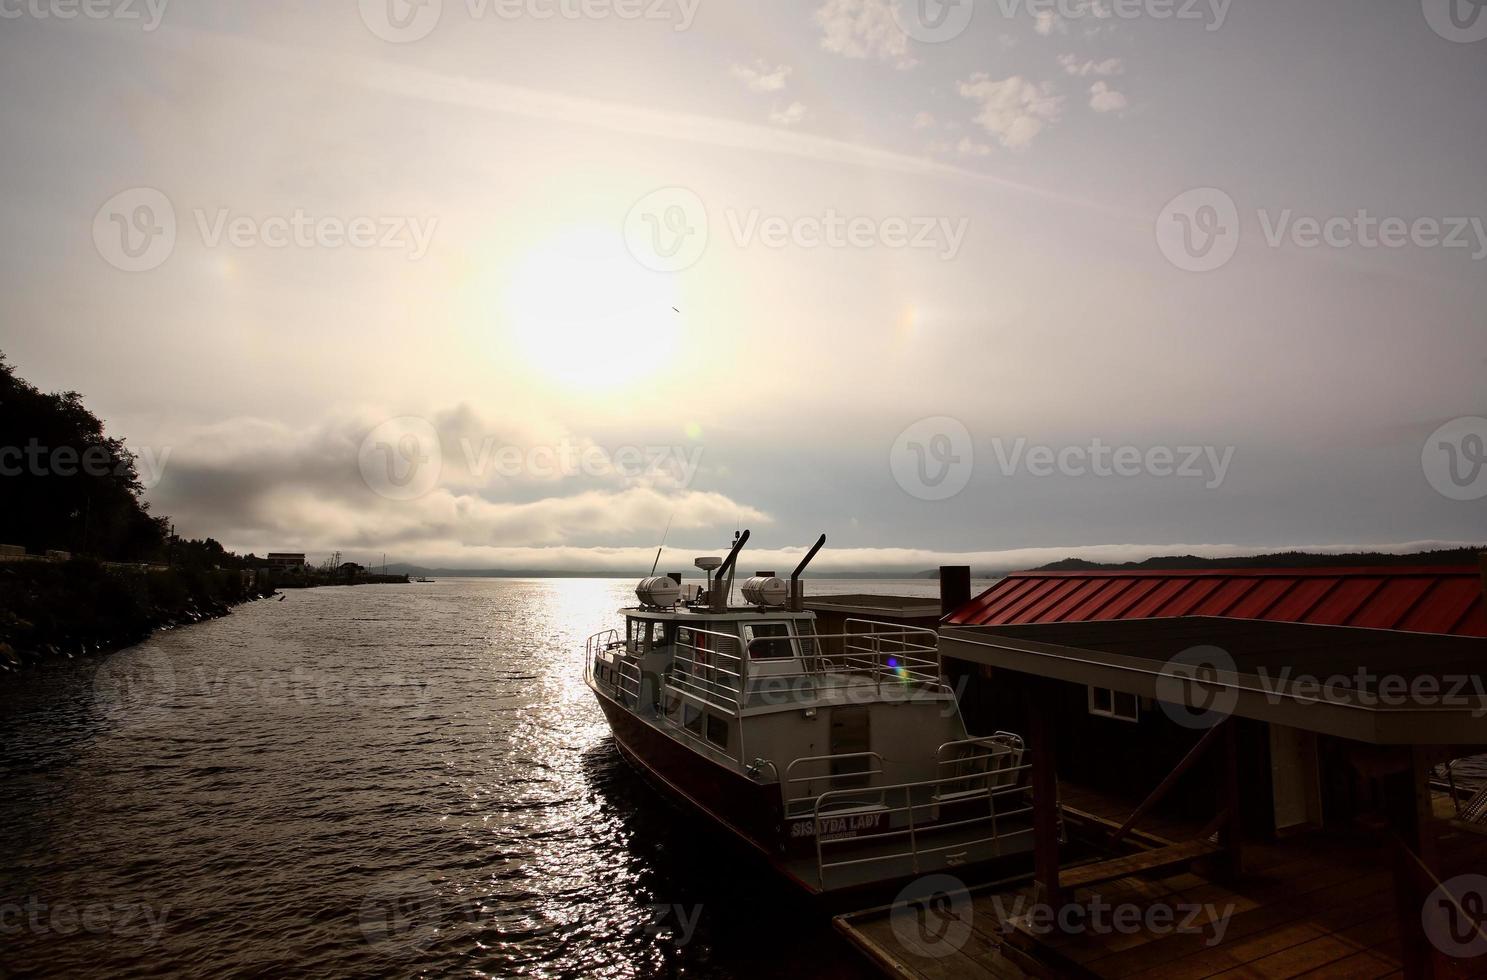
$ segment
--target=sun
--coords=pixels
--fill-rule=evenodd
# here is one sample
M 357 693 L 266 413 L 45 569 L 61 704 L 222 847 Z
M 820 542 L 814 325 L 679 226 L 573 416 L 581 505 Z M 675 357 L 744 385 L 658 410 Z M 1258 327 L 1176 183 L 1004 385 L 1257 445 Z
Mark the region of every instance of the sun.
M 514 350 L 531 368 L 572 390 L 607 389 L 643 380 L 661 371 L 673 359 L 683 326 L 671 277 L 645 269 L 629 253 L 618 231 L 582 227 L 561 234 L 533 249 L 516 264 L 504 299 Z

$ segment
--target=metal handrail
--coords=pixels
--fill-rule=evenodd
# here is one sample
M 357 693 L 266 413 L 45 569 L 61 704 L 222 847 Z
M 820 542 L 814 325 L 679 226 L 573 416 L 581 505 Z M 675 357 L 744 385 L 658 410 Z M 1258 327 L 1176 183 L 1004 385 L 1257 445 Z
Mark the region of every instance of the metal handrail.
M 885 801 L 890 793 L 903 793 L 904 804 L 897 806 L 882 805 L 890 822 L 895 814 L 902 814 L 906 825 L 880 832 L 835 840 L 823 840 L 820 831 L 823 806 L 832 799 L 850 796 L 852 790 L 829 790 L 817 797 L 812 813 L 816 829 L 818 881 L 824 888 L 827 869 L 909 858 L 914 874 L 920 873 L 920 856 L 955 847 L 967 847 L 1031 833 L 1031 827 L 1002 834 L 1000 821 L 1032 813 L 1032 803 L 1010 810 L 998 810 L 997 798 L 1012 795 L 1031 797 L 1031 786 L 1019 780 L 1011 785 L 985 788 L 966 795 L 957 790 L 956 803 L 971 803 L 984 799 L 989 807 L 986 814 L 955 821 L 936 823 L 930 828 L 920 828 L 916 812 L 944 805 L 932 791 L 924 802 L 914 802 L 914 791 L 941 787 L 960 779 L 932 779 L 893 784 L 871 788 L 881 792 Z M 827 846 L 860 845 L 867 841 L 908 837 L 908 850 L 862 858 L 829 862 L 824 859 Z M 943 830 L 977 824 L 990 824 L 991 836 L 970 841 L 960 840 L 948 845 L 920 846 L 919 835 L 921 829 Z M 1031 769 L 1031 765 L 1023 763 L 1007 771 L 1020 773 Z
M 618 678 L 614 688 L 623 695 L 630 695 L 632 708 L 639 709 L 644 687 L 644 681 L 638 663 L 623 660 L 618 663 Z M 633 684 L 633 691 L 626 684 L 627 680 Z
M 793 760 L 787 765 L 781 785 L 785 806 L 789 809 L 792 805 L 810 801 L 813 797 L 809 790 L 810 784 L 818 781 L 825 782 L 830 793 L 833 781 L 867 777 L 869 785 L 845 788 L 834 791 L 846 793 L 850 792 L 870 796 L 878 791 L 878 787 L 871 785 L 872 777 L 882 775 L 885 771 L 883 759 L 877 752 L 862 752 L 802 757 Z M 876 767 L 848 772 L 828 772 L 821 774 L 800 776 L 794 775 L 798 766 L 824 763 L 831 764 L 856 759 L 872 760 Z M 805 793 L 793 797 L 789 795 L 790 788 L 804 782 L 808 788 Z

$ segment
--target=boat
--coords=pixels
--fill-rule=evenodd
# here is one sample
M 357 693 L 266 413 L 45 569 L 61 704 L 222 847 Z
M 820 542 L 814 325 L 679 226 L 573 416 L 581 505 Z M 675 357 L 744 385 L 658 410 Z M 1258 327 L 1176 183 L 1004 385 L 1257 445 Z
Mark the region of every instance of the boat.
M 689 596 L 679 574 L 647 577 L 636 586 L 637 605 L 619 610 L 625 625 L 596 632 L 585 641 L 584 675 L 608 722 L 618 751 L 645 778 L 689 812 L 742 840 L 808 893 L 825 896 L 867 889 L 938 872 L 1015 860 L 1024 865 L 1033 846 L 1029 767 L 1021 737 L 1002 731 L 979 737 L 968 734 L 954 691 L 943 674 L 934 630 L 849 619 L 842 634 L 818 633 L 814 613 L 805 608 L 801 574 L 826 542 L 823 533 L 786 582 L 771 572 L 758 573 L 742 584 L 743 605 L 731 604 L 735 569 L 750 532 L 742 531 L 726 558 L 696 558 L 708 581 Z

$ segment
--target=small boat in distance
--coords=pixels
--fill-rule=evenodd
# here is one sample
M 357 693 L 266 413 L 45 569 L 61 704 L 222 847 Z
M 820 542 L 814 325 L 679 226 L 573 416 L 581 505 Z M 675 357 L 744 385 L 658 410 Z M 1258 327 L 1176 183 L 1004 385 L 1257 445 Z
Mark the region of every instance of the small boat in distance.
M 942 673 L 934 630 L 849 619 L 842 634 L 817 633 L 814 613 L 805 609 L 801 574 L 826 541 L 823 534 L 786 582 L 768 571 L 747 579 L 742 588 L 745 606 L 729 605 L 736 562 L 750 532 L 744 530 L 726 558 L 697 558 L 708 584 L 686 598 L 679 575 L 646 578 L 636 587 L 638 605 L 621 610 L 625 628 L 597 631 L 585 644 L 585 681 L 597 697 L 621 753 L 650 783 L 763 853 L 778 870 L 813 894 L 835 893 L 1027 854 L 1032 848 L 1031 798 L 1022 738 L 1004 731 L 980 738 L 967 733 L 955 695 Z
M 413 579 L 414 582 L 419 583 L 431 583 L 435 581 L 431 578 L 424 576 L 420 576 Z

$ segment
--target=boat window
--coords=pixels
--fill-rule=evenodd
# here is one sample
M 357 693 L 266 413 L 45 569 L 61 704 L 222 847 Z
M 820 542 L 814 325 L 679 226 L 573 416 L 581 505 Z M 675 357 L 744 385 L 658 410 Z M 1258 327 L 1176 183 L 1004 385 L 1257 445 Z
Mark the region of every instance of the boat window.
M 728 744 L 728 723 L 723 719 L 708 713 L 706 725 L 706 737 L 709 742 L 721 748 L 726 749 Z
M 684 717 L 683 728 L 695 734 L 702 735 L 703 713 L 696 707 L 689 704 L 684 707 L 683 713 Z
M 1088 692 L 1088 710 L 1091 715 L 1132 722 L 1139 722 L 1139 700 L 1135 695 L 1104 688 L 1089 687 Z
M 746 626 L 751 659 L 780 659 L 793 657 L 795 653 L 787 623 L 759 623 Z

